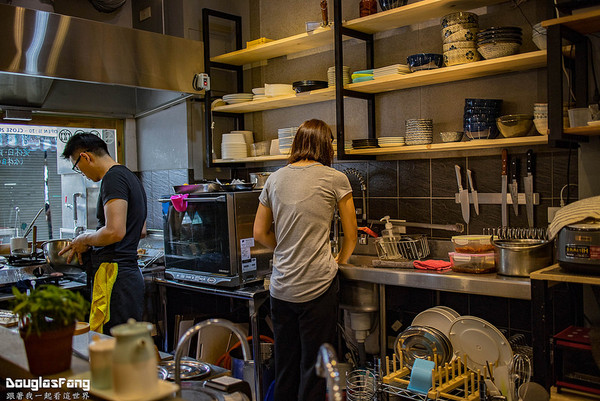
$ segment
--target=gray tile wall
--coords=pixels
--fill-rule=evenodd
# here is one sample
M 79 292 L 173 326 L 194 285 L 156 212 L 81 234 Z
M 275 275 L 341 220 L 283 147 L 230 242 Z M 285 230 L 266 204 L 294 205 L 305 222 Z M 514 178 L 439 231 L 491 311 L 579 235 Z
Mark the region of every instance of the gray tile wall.
M 146 192 L 148 205 L 147 228 L 152 229 L 163 229 L 163 211 L 162 204 L 158 200 L 163 197 L 168 197 L 174 193 L 173 186 L 180 185 L 191 182 L 189 179 L 191 172 L 186 169 L 174 169 L 170 170 L 142 171 L 138 173 L 143 186 Z

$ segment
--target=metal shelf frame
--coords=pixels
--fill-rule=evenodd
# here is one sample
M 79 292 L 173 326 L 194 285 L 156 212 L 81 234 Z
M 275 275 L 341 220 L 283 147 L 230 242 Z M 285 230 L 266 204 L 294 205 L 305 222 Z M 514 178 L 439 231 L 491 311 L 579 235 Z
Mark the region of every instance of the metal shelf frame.
M 373 35 L 348 28 L 343 26 L 342 17 L 342 0 L 334 0 L 334 38 L 335 60 L 336 120 L 337 160 L 362 159 L 374 159 L 374 156 L 354 155 L 350 155 L 345 152 L 345 131 L 344 96 L 355 98 L 362 99 L 367 101 L 367 109 L 368 139 L 376 139 L 375 104 L 375 95 L 363 93 L 346 89 L 343 86 L 343 67 L 344 63 L 343 46 L 343 35 L 361 40 L 365 42 L 366 58 L 366 68 L 371 70 L 374 66 L 374 44 Z
M 233 21 L 235 25 L 235 30 L 236 50 L 242 49 L 242 21 L 240 16 L 226 13 L 206 8 L 202 8 L 202 34 L 204 45 L 204 60 L 205 70 L 211 77 L 211 69 L 215 68 L 232 71 L 236 73 L 237 88 L 238 93 L 243 92 L 243 66 L 239 66 L 215 62 L 212 62 L 210 56 L 210 17 L 217 18 Z M 206 166 L 209 168 L 214 167 L 212 155 L 213 143 L 212 133 L 213 115 L 223 117 L 229 117 L 235 119 L 236 129 L 240 130 L 244 130 L 244 115 L 225 113 L 213 113 L 211 108 L 214 98 L 211 93 L 211 90 L 206 90 L 204 98 L 204 109 Z M 235 166 L 235 164 L 220 164 L 221 167 Z

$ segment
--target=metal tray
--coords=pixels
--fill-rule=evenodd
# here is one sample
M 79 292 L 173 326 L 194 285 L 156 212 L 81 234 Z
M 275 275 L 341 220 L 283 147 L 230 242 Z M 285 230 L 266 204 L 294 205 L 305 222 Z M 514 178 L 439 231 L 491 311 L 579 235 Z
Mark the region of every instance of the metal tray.
M 202 183 L 185 185 L 173 186 L 174 190 L 176 194 L 192 194 L 212 192 L 216 192 L 221 191 L 221 187 L 218 183 L 214 182 L 205 182 L 207 183 Z
M 227 184 L 223 184 L 222 182 L 221 186 L 222 190 L 227 192 L 242 191 L 248 191 L 253 189 L 255 185 L 255 183 L 249 183 Z
M 194 360 L 183 359 L 181 362 L 181 373 L 180 375 L 182 380 L 196 379 L 204 377 L 210 374 L 211 370 L 210 366 L 208 364 Z M 174 380 L 175 374 L 175 361 L 171 360 L 167 361 L 162 361 L 158 363 L 159 368 L 158 375 L 164 375 L 162 368 L 166 373 L 166 379 L 170 380 Z

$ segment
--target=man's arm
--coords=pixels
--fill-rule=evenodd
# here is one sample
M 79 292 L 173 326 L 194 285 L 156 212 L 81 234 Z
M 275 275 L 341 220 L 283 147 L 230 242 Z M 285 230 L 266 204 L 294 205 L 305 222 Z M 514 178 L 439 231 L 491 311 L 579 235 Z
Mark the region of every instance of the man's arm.
M 253 234 L 254 239 L 269 249 L 273 250 L 277 244 L 275 234 L 272 229 L 273 215 L 271 209 L 259 203 L 254 223 Z
M 90 246 L 106 246 L 122 240 L 126 233 L 127 210 L 128 202 L 122 199 L 113 199 L 104 204 L 104 209 L 106 225 L 93 233 L 83 234 L 75 238 L 72 243 L 59 252 L 59 256 L 69 251 L 67 258 L 68 264 L 76 253 L 78 257 L 81 264 L 82 260 L 81 254 L 87 251 Z

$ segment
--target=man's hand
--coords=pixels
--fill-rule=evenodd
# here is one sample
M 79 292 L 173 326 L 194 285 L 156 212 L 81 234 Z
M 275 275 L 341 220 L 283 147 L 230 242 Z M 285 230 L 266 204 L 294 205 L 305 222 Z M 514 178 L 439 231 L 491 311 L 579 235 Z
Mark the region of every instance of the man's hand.
M 85 239 L 89 234 L 82 234 L 74 239 L 71 243 L 62 249 L 58 254 L 60 256 L 68 252 L 67 257 L 67 263 L 70 263 L 74 256 L 77 255 L 78 259 L 80 265 L 83 265 L 83 261 L 82 254 L 88 251 L 90 247 L 85 243 Z

